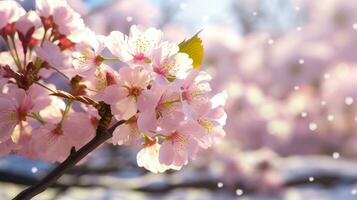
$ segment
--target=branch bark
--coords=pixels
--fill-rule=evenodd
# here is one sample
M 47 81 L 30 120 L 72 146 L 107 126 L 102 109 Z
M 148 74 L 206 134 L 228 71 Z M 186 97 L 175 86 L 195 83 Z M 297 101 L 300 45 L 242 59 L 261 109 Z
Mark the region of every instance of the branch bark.
M 84 146 L 77 151 L 72 151 L 68 158 L 59 165 L 46 176 L 38 183 L 34 185 L 29 187 L 17 195 L 13 200 L 29 200 L 33 197 L 44 191 L 58 180 L 66 171 L 74 166 L 82 159 L 106 141 L 113 136 L 113 131 L 114 133 L 115 128 L 125 123 L 127 121 L 123 120 L 118 122 L 108 129 L 103 129 L 103 125 L 108 121 L 101 123 L 103 118 L 104 119 L 109 116 L 102 116 L 101 120 L 97 128 L 96 136 L 89 142 Z

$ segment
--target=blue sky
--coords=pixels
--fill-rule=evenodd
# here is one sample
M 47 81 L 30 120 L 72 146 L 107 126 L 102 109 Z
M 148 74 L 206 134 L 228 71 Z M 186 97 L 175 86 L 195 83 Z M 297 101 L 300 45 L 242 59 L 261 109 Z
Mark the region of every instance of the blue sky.
M 215 22 L 224 23 L 222 22 L 228 23 L 232 17 L 227 12 L 232 2 L 231 0 L 170 0 L 142 0 L 145 1 L 151 1 L 155 5 L 159 7 L 162 3 L 170 3 L 177 6 L 177 14 L 173 21 L 180 23 L 184 23 L 186 25 L 191 26 L 188 28 L 196 29 L 210 23 Z M 111 1 L 112 0 L 85 0 L 91 8 L 96 8 L 94 7 L 100 6 Z
M 232 2 L 231 0 L 185 0 L 187 1 L 181 0 L 168 0 L 173 3 L 178 5 L 178 11 L 176 16 L 174 20 L 180 23 L 184 23 L 191 26 L 190 28 L 196 29 L 210 23 L 227 23 L 231 22 L 232 18 L 230 11 L 230 6 Z M 157 5 L 161 3 L 166 0 L 150 0 Z
M 234 2 L 238 2 L 241 0 L 141 0 L 144 1 L 149 1 L 153 3 L 153 5 L 160 7 L 164 4 L 172 4 L 176 9 L 176 14 L 173 20 L 175 23 L 179 23 L 192 30 L 192 31 L 201 29 L 206 25 L 212 24 L 227 25 L 231 25 L 236 27 L 238 31 L 241 31 L 239 26 L 237 26 L 237 20 L 232 7 Z M 260 22 L 259 26 L 263 29 L 269 30 L 269 26 L 276 26 L 283 30 L 285 29 L 294 28 L 298 24 L 299 12 L 296 12 L 295 7 L 290 0 L 260 0 L 258 5 L 263 7 L 268 13 L 265 21 Z M 93 8 L 102 5 L 111 1 L 112 0 L 84 0 Z M 253 9 L 246 12 L 251 13 L 252 23 L 256 23 Z M 280 8 L 284 3 L 285 7 Z M 258 16 L 261 13 L 257 13 Z
M 212 24 L 226 25 L 235 27 L 237 31 L 241 31 L 238 21 L 233 11 L 232 4 L 242 0 L 141 0 L 151 2 L 154 6 L 160 7 L 164 4 L 169 4 L 175 8 L 176 14 L 172 22 L 180 24 L 194 32 L 203 28 L 207 25 Z M 247 11 L 252 23 L 258 24 L 261 30 L 268 30 L 272 27 L 278 27 L 282 30 L 294 28 L 301 23 L 297 18 L 299 14 L 295 9 L 295 5 L 289 4 L 290 0 L 260 0 L 258 5 L 263 7 L 269 14 L 265 16 L 266 19 L 257 23 L 256 18 L 253 14 L 254 10 Z M 88 4 L 91 9 L 96 8 L 111 2 L 113 0 L 82 0 Z M 23 2 L 23 4 L 31 4 L 32 0 L 17 0 Z M 289 5 L 286 7 L 281 8 L 278 6 L 283 4 Z M 261 13 L 257 13 L 258 17 Z

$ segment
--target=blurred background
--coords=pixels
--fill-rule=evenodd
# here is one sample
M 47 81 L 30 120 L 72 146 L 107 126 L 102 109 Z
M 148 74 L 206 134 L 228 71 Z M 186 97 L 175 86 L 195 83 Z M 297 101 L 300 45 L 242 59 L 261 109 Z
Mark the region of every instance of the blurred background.
M 226 90 L 229 96 L 227 104 L 228 120 L 225 128 L 227 135 L 223 141 L 207 151 L 203 151 L 196 161 L 192 161 L 180 171 L 172 171 L 162 174 L 151 174 L 136 165 L 136 148 L 105 146 L 93 153 L 87 163 L 73 169 L 60 179 L 56 185 L 35 199 L 42 200 L 109 200 L 113 199 L 136 200 L 156 199 L 223 200 L 228 199 L 253 200 L 357 200 L 357 5 L 355 0 L 166 0 L 69 0 L 70 4 L 82 15 L 88 26 L 98 33 L 106 35 L 113 30 L 120 30 L 126 34 L 131 24 L 139 24 L 163 29 L 166 39 L 179 42 L 200 30 L 205 48 L 204 69 L 213 75 L 212 87 L 217 92 Z M 33 184 L 55 166 L 15 156 L 0 158 L 0 199 L 10 199 L 25 186 Z M 35 7 L 32 0 L 18 1 L 28 9 Z

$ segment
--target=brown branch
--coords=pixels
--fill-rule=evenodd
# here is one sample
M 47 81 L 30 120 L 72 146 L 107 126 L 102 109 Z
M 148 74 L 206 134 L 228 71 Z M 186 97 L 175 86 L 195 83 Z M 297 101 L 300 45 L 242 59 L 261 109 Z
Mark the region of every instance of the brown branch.
M 115 128 L 125 123 L 125 120 L 121 120 L 108 129 L 103 131 L 102 127 L 104 122 L 99 124 L 97 130 L 96 136 L 88 143 L 77 151 L 72 151 L 68 158 L 59 165 L 38 183 L 26 189 L 17 195 L 13 200 L 28 200 L 42 192 L 46 190 L 50 186 L 56 182 L 66 171 L 74 166 L 81 160 L 98 147 L 106 141 L 113 136 L 113 131 L 114 133 Z M 103 115 L 101 120 L 108 117 Z

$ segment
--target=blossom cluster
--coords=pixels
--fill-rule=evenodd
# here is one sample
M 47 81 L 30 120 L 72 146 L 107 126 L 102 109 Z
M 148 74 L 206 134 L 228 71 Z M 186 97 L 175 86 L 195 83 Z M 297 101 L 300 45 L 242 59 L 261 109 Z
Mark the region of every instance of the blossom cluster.
M 79 149 L 95 136 L 100 117 L 93 105 L 77 101 L 75 97 L 84 97 L 92 102 L 103 102 L 110 106 L 113 117 L 112 123 L 125 119 L 125 124 L 116 128 L 110 142 L 115 145 L 134 145 L 142 147 L 137 156 L 138 165 L 156 173 L 171 169 L 179 169 L 191 159 L 195 159 L 199 149 L 207 149 L 225 135 L 224 129 L 226 114 L 223 108 L 227 95 L 223 92 L 213 95 L 210 88 L 210 75 L 199 69 L 192 44 L 201 47 L 200 40 L 197 35 L 191 39 L 178 44 L 163 40 L 163 32 L 154 28 L 145 29 L 139 26 L 132 26 L 128 35 L 115 30 L 107 36 L 98 35 L 86 27 L 80 16 L 64 0 L 36 0 L 36 9 L 27 12 L 15 1 L 5 0 L 0 2 L 0 33 L 9 51 L 0 53 L 0 156 L 13 153 L 33 159 L 38 159 L 51 162 L 60 162 L 66 159 L 74 148 Z M 60 91 L 57 87 L 65 88 L 66 92 Z M 66 93 L 73 98 L 64 98 Z M 190 50 L 184 52 L 182 46 Z
M 274 31 L 269 33 L 263 32 L 258 28 L 242 36 L 237 33 L 233 26 L 217 26 L 205 27 L 205 31 L 201 36 L 206 43 L 205 50 L 205 64 L 213 78 L 211 83 L 214 91 L 227 90 L 229 97 L 225 107 L 229 118 L 225 127 L 229 138 L 221 145 L 213 149 L 214 153 L 205 151 L 209 154 L 204 162 L 218 162 L 217 165 L 226 166 L 221 176 L 225 185 L 233 180 L 257 180 L 243 184 L 249 187 L 259 188 L 269 186 L 270 193 L 272 184 L 280 178 L 271 177 L 267 184 L 262 180 L 262 176 L 258 171 L 273 172 L 276 162 L 291 156 L 300 157 L 304 160 L 306 155 L 323 155 L 336 160 L 340 158 L 349 159 L 354 158 L 357 152 L 356 145 L 357 116 L 355 80 L 357 67 L 357 57 L 354 49 L 357 41 L 356 12 L 356 7 L 350 6 L 356 1 L 352 0 L 330 0 L 323 7 L 319 2 L 305 1 L 296 4 L 296 8 L 292 7 L 291 14 L 305 20 L 301 23 L 296 24 L 292 23 L 290 28 L 279 34 Z M 264 166 L 268 163 L 274 167 L 262 167 L 258 164 L 254 166 L 243 157 L 263 161 Z M 272 153 L 276 156 L 262 156 L 262 160 L 257 154 L 266 155 L 262 151 Z M 248 11 L 246 19 L 257 18 Z M 279 175 L 283 177 L 284 173 L 278 171 Z M 198 170 L 205 166 L 197 166 Z M 226 37 L 221 37 L 223 31 Z M 236 156 L 238 151 L 240 156 Z

